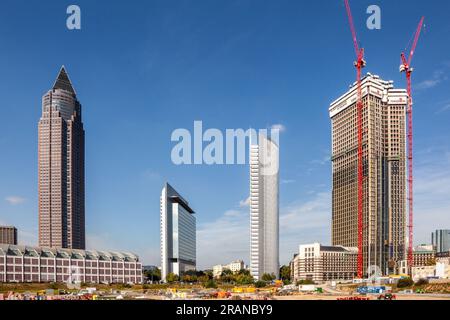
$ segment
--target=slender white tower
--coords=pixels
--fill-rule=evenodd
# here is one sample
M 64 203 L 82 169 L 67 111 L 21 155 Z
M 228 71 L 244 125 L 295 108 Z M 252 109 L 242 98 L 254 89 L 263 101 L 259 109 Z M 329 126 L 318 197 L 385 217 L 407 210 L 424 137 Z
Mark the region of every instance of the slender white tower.
M 250 271 L 252 276 L 256 279 L 261 279 L 264 273 L 273 274 L 279 279 L 279 146 L 265 135 L 260 133 L 257 143 L 251 140 L 250 147 L 250 243 Z

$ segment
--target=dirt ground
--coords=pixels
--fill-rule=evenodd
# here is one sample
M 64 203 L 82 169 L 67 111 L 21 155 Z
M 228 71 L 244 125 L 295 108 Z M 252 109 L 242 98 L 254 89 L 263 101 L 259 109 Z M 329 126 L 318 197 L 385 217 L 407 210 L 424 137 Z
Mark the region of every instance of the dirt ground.
M 319 295 L 306 295 L 284 296 L 277 296 L 273 298 L 276 300 L 336 300 L 339 298 L 344 298 L 349 296 L 344 296 L 330 295 L 323 294 Z M 427 294 L 419 295 L 421 294 L 407 295 L 402 294 L 397 296 L 396 294 L 397 300 L 450 300 L 450 295 L 437 295 Z M 377 296 L 370 296 L 370 300 L 377 300 Z

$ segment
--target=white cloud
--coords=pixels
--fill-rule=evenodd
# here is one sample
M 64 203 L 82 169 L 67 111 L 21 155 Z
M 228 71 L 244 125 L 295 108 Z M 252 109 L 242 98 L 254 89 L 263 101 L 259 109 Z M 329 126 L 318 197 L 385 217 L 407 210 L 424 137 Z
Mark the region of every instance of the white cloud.
M 283 132 L 286 131 L 286 127 L 284 125 L 280 124 L 275 124 L 271 126 L 271 129 L 274 130 L 279 130 L 279 132 Z
M 330 237 L 331 201 L 329 193 L 315 193 L 311 199 L 303 202 L 297 202 L 280 209 L 280 264 L 287 264 L 295 252 L 298 251 L 298 245 L 302 243 L 308 243 L 317 241 L 328 244 Z M 203 223 L 198 226 L 197 236 L 198 250 L 198 266 L 200 269 L 211 268 L 213 265 L 227 263 L 236 259 L 242 259 L 248 263 L 249 255 L 249 215 L 248 211 L 236 210 L 229 210 L 212 222 Z
M 314 193 L 308 200 L 295 202 L 281 209 L 280 220 L 280 263 L 284 264 L 288 263 L 294 253 L 298 252 L 298 245 L 308 243 L 319 242 L 325 244 L 330 244 L 331 232 L 331 194 L 326 192 Z
M 290 179 L 282 179 L 280 183 L 283 184 L 291 184 L 296 182 L 296 180 Z
M 322 165 L 320 166 L 328 164 L 330 161 L 330 155 L 328 154 L 324 156 L 320 159 L 316 159 L 311 161 L 311 164 Z
M 242 200 L 239 202 L 239 206 L 242 207 L 248 207 L 250 204 L 250 196 L 244 200 Z
M 231 210 L 226 212 L 219 218 L 211 222 L 199 224 L 197 230 L 197 236 L 198 250 L 197 254 L 198 260 L 198 269 L 204 269 L 210 268 L 214 265 L 227 263 L 237 259 L 242 259 L 248 263 L 249 253 L 249 214 L 245 212 L 235 210 Z
M 119 250 L 119 249 L 116 245 L 115 247 L 114 241 L 110 236 L 109 234 L 87 234 L 86 237 L 86 247 L 91 250 L 103 250 L 107 251 L 112 250 Z
M 418 83 L 415 87 L 418 90 L 423 90 L 432 88 L 447 80 L 448 78 L 443 70 L 437 70 L 439 71 L 435 71 L 430 79 L 423 80 L 423 81 Z
M 18 241 L 20 245 L 33 246 L 38 246 L 38 231 L 36 230 L 33 231 L 23 230 L 19 228 L 18 229 Z
M 10 196 L 5 198 L 5 200 L 11 205 L 18 205 L 23 203 L 27 200 L 25 198 L 18 196 Z

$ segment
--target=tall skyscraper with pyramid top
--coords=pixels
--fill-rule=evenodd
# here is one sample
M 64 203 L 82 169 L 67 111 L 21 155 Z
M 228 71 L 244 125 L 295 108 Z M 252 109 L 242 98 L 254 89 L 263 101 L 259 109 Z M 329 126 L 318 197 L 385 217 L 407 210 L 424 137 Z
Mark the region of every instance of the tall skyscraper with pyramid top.
M 85 153 L 85 134 L 82 121 L 82 109 L 72 84 L 64 67 L 62 67 L 51 90 L 44 95 L 42 101 L 42 115 L 38 125 L 39 137 L 38 165 L 39 213 L 39 245 L 45 247 L 80 249 L 85 249 L 85 167 L 84 163 Z

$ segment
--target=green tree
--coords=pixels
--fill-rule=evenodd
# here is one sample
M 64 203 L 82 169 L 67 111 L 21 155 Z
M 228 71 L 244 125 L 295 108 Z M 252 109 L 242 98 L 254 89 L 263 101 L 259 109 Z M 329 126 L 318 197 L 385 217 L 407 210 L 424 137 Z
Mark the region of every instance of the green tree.
M 251 276 L 249 271 L 248 270 L 244 270 L 248 272 L 239 272 L 234 276 L 235 280 L 236 283 L 240 285 L 245 285 L 252 284 L 254 281 L 253 277 Z
M 202 276 L 198 276 L 198 282 L 199 282 L 204 284 L 210 280 L 211 280 L 208 275 L 200 275 Z
M 179 276 L 173 273 L 169 273 L 168 275 L 167 273 L 166 280 L 169 284 L 170 283 L 178 282 L 179 280 Z
M 258 288 L 262 288 L 266 286 L 266 282 L 264 281 L 259 280 L 255 282 L 255 287 Z
M 217 288 L 217 285 L 214 280 L 210 279 L 205 283 L 204 287 L 205 285 L 205 288 Z
M 287 266 L 285 265 L 280 268 L 280 274 L 281 280 L 292 280 L 290 279 L 291 275 L 291 271 L 290 266 Z
M 160 281 L 161 279 L 161 270 L 157 268 L 156 268 L 152 270 L 148 270 L 144 272 L 144 276 L 145 276 L 147 280 L 154 281 Z
M 276 279 L 276 276 L 272 273 L 273 274 L 264 273 L 262 276 L 262 280 L 266 282 L 270 282 Z

